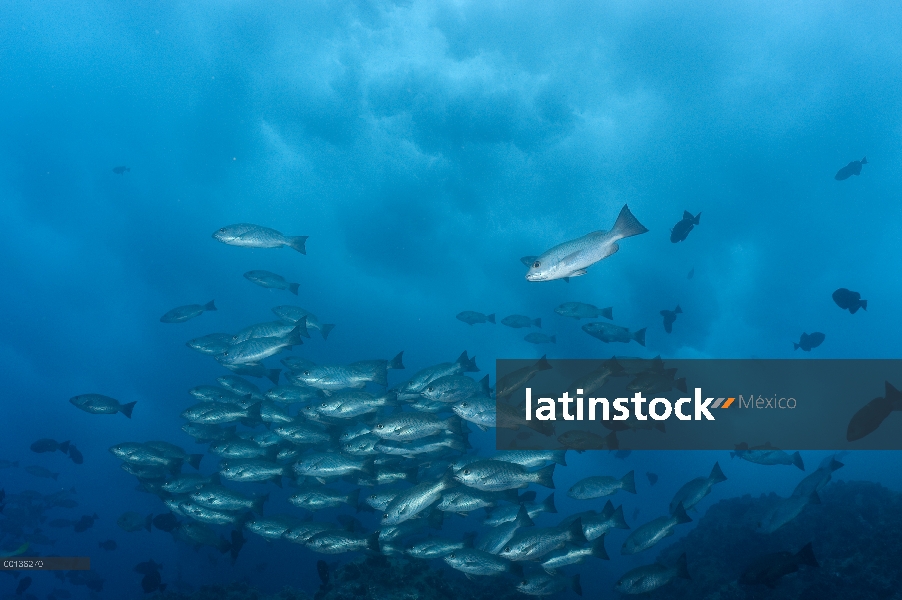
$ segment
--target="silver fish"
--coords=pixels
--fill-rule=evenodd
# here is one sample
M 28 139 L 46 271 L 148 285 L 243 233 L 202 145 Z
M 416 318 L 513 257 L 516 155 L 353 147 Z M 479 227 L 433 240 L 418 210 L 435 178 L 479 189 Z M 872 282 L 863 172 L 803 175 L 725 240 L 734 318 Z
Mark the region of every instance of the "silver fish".
M 290 247 L 301 253 L 306 255 L 305 244 L 309 236 L 286 236 L 273 229 L 253 224 L 240 223 L 223 227 L 213 233 L 212 237 L 222 243 L 235 246 L 255 248 L 276 248 L 285 246 Z
M 718 464 L 716 462 L 709 476 L 696 478 L 686 483 L 677 491 L 672 500 L 669 507 L 671 512 L 676 511 L 677 505 L 682 504 L 683 508 L 687 510 L 692 508 L 707 495 L 708 495 L 715 484 L 726 481 L 726 478 Z
M 614 589 L 621 593 L 631 595 L 640 594 L 652 591 L 665 585 L 677 577 L 691 579 L 687 569 L 686 554 L 684 553 L 679 558 L 674 566 L 670 567 L 658 563 L 642 566 L 631 570 L 625 574 L 616 582 Z
M 264 270 L 253 270 L 248 272 L 244 273 L 244 277 L 253 283 L 265 288 L 285 290 L 290 291 L 293 295 L 298 295 L 299 284 L 290 282 L 280 275 Z
M 620 479 L 608 476 L 594 476 L 582 479 L 573 485 L 568 492 L 568 496 L 572 498 L 581 500 L 592 499 L 612 495 L 621 490 L 635 494 L 636 490 L 634 478 L 634 471 L 630 471 Z
M 396 525 L 415 517 L 441 498 L 442 492 L 457 485 L 449 473 L 437 481 L 420 483 L 396 495 L 386 508 L 381 523 L 382 527 Z
M 173 309 L 164 314 L 159 320 L 164 323 L 181 323 L 198 316 L 204 312 L 217 310 L 213 300 L 203 305 L 198 304 L 181 306 Z
M 677 525 L 692 522 L 680 503 L 671 515 L 659 517 L 635 529 L 626 539 L 621 549 L 621 554 L 628 555 L 644 551 L 652 547 L 665 538 L 674 534 Z
M 272 308 L 272 311 L 280 318 L 286 321 L 293 322 L 297 322 L 302 318 L 306 318 L 307 327 L 320 331 L 323 339 L 326 340 L 329 334 L 336 325 L 323 323 L 316 315 L 300 307 L 288 305 L 283 305 Z
M 555 464 L 530 472 L 520 465 L 497 460 L 479 460 L 462 468 L 454 473 L 454 477 L 460 482 L 467 486 L 486 491 L 500 491 L 515 488 L 525 488 L 531 483 L 554 489 L 553 478 Z
M 114 414 L 118 412 L 123 413 L 126 417 L 131 418 L 132 412 L 136 402 L 121 404 L 115 399 L 99 394 L 85 394 L 70 398 L 70 403 L 84 411 L 93 414 Z
M 627 343 L 634 341 L 645 347 L 645 334 L 647 328 L 643 328 L 637 331 L 632 332 L 627 328 L 608 323 L 601 322 L 585 323 L 581 329 L 591 336 L 603 342 L 608 343 L 614 342 Z

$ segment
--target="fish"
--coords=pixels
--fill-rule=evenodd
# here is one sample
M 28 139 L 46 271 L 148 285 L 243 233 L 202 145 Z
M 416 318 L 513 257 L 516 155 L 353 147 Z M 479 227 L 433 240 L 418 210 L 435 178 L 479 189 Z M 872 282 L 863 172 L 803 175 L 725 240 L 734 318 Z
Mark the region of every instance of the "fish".
M 167 585 L 162 583 L 161 575 L 159 571 L 150 571 L 142 578 L 141 585 L 144 593 L 151 593 L 157 591 L 164 592 Z
M 860 175 L 863 165 L 868 164 L 866 157 L 859 161 L 852 161 L 838 171 L 835 176 L 834 179 L 838 181 L 846 180 L 853 175 Z
M 303 326 L 297 331 L 301 336 L 309 339 L 310 337 L 307 327 L 306 317 L 301 317 L 299 320 L 292 322 L 281 320 L 259 323 L 244 328 L 232 336 L 230 340 L 231 345 L 257 338 L 276 338 L 289 336 L 299 325 Z
M 432 415 L 410 411 L 406 411 L 394 414 L 379 421 L 374 425 L 372 433 L 381 438 L 396 441 L 411 441 L 440 433 L 460 434 L 461 430 L 461 423 L 459 418 L 455 416 L 447 419 L 441 419 Z
M 118 546 L 114 539 L 113 541 L 112 539 L 97 543 L 99 547 L 105 550 L 110 551 L 116 550 Z
M 260 402 L 244 409 L 237 405 L 215 402 L 203 402 L 192 406 L 181 413 L 181 417 L 193 423 L 215 425 L 237 421 L 244 419 L 254 419 L 260 417 Z
M 825 335 L 820 332 L 814 332 L 811 334 L 803 333 L 800 337 L 800 341 L 797 343 L 793 343 L 794 350 L 801 349 L 806 352 L 821 345 L 825 339 Z
M 499 505 L 503 501 L 518 502 L 518 494 L 516 490 L 507 490 L 503 492 L 487 492 L 463 486 L 464 487 L 456 487 L 442 493 L 441 499 L 435 507 L 438 510 L 464 515 L 481 508 L 488 510 Z M 519 505 L 508 505 L 516 511 Z M 516 514 L 511 519 L 515 518 Z
M 902 411 L 902 393 L 886 380 L 884 397 L 878 397 L 873 399 L 855 413 L 850 420 L 847 430 L 847 440 L 851 442 L 861 439 L 874 432 L 892 412 Z
M 320 579 L 322 587 L 328 586 L 330 577 L 330 573 L 328 565 L 324 560 L 318 560 L 316 566 L 318 575 Z
M 271 380 L 273 384 L 277 385 L 279 380 L 281 369 L 269 369 L 261 363 L 238 363 L 234 364 L 221 362 L 220 364 L 224 367 L 239 375 L 246 375 L 260 378 L 265 377 Z
M 507 573 L 522 574 L 522 567 L 502 558 L 484 551 L 473 548 L 466 548 L 454 551 L 443 558 L 446 564 L 457 570 L 469 575 L 493 576 Z
M 535 332 L 527 335 L 523 338 L 527 342 L 535 344 L 552 343 L 556 343 L 556 336 L 554 335 L 549 336 L 545 334 Z
M 356 509 L 359 503 L 360 487 L 348 493 L 337 491 L 322 487 L 300 491 L 289 498 L 289 502 L 296 507 L 312 511 L 336 507 L 344 504 L 348 504 Z
M 819 492 L 831 480 L 833 472 L 845 465 L 837 460 L 837 456 L 842 455 L 840 454 L 829 456 L 823 460 L 818 469 L 807 476 L 801 481 L 797 485 L 791 496 L 799 496 L 810 497 L 811 492 Z
M 496 381 L 496 399 L 506 398 L 522 387 L 527 383 L 541 371 L 552 369 L 551 365 L 544 354 L 535 364 L 523 367 L 505 375 Z
M 82 454 L 75 445 L 70 443 L 68 454 L 73 463 L 78 464 L 83 464 L 84 458 Z
M 561 522 L 558 526 L 562 526 L 578 518 L 581 520 L 584 534 L 587 540 L 592 541 L 598 539 L 612 529 L 630 529 L 629 525 L 625 522 L 622 505 L 615 508 L 609 499 L 599 514 L 594 511 L 572 515 Z
M 135 532 L 145 528 L 150 533 L 153 519 L 153 515 L 151 514 L 144 516 L 136 512 L 130 511 L 122 514 L 117 520 L 117 525 L 126 532 Z
M 471 325 L 489 322 L 487 323 L 495 324 L 495 314 L 485 315 L 481 313 L 473 311 L 464 311 L 456 315 L 457 319 Z
M 306 455 L 293 465 L 294 472 L 301 476 L 314 477 L 324 483 L 326 479 L 334 479 L 347 476 L 357 472 L 372 473 L 373 469 L 373 459 L 365 457 L 359 459 L 326 452 L 328 453 L 312 453 Z
M 408 555 L 415 558 L 424 559 L 442 558 L 455 551 L 473 547 L 474 532 L 465 535 L 463 540 L 457 541 L 440 538 L 430 538 L 407 547 L 404 552 Z
M 656 358 L 652 367 L 637 374 L 632 381 L 627 384 L 626 389 L 630 392 L 639 392 L 647 396 L 651 397 L 655 394 L 663 394 L 675 388 L 683 393 L 687 393 L 687 387 L 685 378 L 674 378 L 677 372 L 677 368 L 665 369 L 660 358 Z
M 482 380 L 478 381 L 459 373 L 458 375 L 447 375 L 436 379 L 428 384 L 421 392 L 422 397 L 435 402 L 454 403 L 479 395 L 486 396 L 490 395 L 489 376 L 485 376 Z
M 571 576 L 557 575 L 553 575 L 549 573 L 535 572 L 530 574 L 517 585 L 516 589 L 522 593 L 528 595 L 544 597 L 550 595 L 563 591 L 569 588 L 573 590 L 579 596 L 583 596 L 580 580 L 580 575 L 576 574 Z
M 567 466 L 566 457 L 566 450 L 508 450 L 497 452 L 494 458 L 507 462 L 521 465 L 526 468 L 535 468 L 544 466 L 549 462 L 553 462 L 562 466 Z
M 685 240 L 689 233 L 693 230 L 694 226 L 699 224 L 701 212 L 694 216 L 687 211 L 684 211 L 682 218 L 672 229 L 670 239 L 671 243 L 677 243 Z
M 614 587 L 615 591 L 630 595 L 641 594 L 655 590 L 669 583 L 677 577 L 691 579 L 687 566 L 686 556 L 684 552 L 678 559 L 675 565 L 670 567 L 657 563 L 641 566 L 631 570 L 619 578 Z
M 288 380 L 297 385 L 303 385 L 322 390 L 333 391 L 349 388 L 363 389 L 367 383 L 373 383 L 383 386 L 387 386 L 387 370 L 403 369 L 403 351 L 397 354 L 392 360 L 378 360 L 360 361 L 346 365 L 318 365 L 312 366 L 288 376 Z
M 567 302 L 560 305 L 554 309 L 555 313 L 565 317 L 572 318 L 578 320 L 585 318 L 589 319 L 600 318 L 605 318 L 609 320 L 613 318 L 612 307 L 608 307 L 600 309 L 593 305 L 579 302 Z
M 746 585 L 764 585 L 771 589 L 775 588 L 778 581 L 784 576 L 798 571 L 801 565 L 811 566 L 816 568 L 820 566 L 813 552 L 810 541 L 796 554 L 786 551 L 767 554 L 758 557 L 749 564 L 739 577 L 739 583 Z
M 581 430 L 570 430 L 557 437 L 558 442 L 564 447 L 578 451 L 608 449 L 615 449 L 619 447 L 619 442 L 614 431 L 606 436 L 601 436 L 592 432 Z
M 672 327 L 677 317 L 677 315 L 683 312 L 680 306 L 678 304 L 673 311 L 667 310 L 661 310 L 660 313 L 663 318 L 663 325 L 665 330 L 668 334 L 672 332 Z
M 617 252 L 619 248 L 618 241 L 625 238 L 642 234 L 648 231 L 632 214 L 627 205 L 624 205 L 611 231 L 600 230 L 558 245 L 543 253 L 530 266 L 525 279 L 532 282 L 565 279 L 585 275 L 589 267 Z
M 58 442 L 55 440 L 47 438 L 43 438 L 38 440 L 31 444 L 30 448 L 33 452 L 40 453 L 52 452 L 59 451 L 65 454 L 69 453 L 70 441 Z
M 432 382 L 444 376 L 457 375 L 468 372 L 476 372 L 480 370 L 476 364 L 475 357 L 469 358 L 464 350 L 455 362 L 447 363 L 442 363 L 425 368 L 419 371 L 407 381 L 397 387 L 396 391 L 400 399 L 415 398 Z
M 619 479 L 608 476 L 594 476 L 582 479 L 573 485 L 568 491 L 567 495 L 571 498 L 582 500 L 586 500 L 613 495 L 618 491 L 622 490 L 626 492 L 636 494 L 636 490 L 634 476 L 634 471 L 630 471 Z
M 115 414 L 120 412 L 128 418 L 132 418 L 131 417 L 136 401 L 124 404 L 110 397 L 98 394 L 85 394 L 70 398 L 70 403 L 84 411 L 93 414 Z
M 440 499 L 443 492 L 458 485 L 450 473 L 446 473 L 440 480 L 420 483 L 397 494 L 387 505 L 381 521 L 381 527 L 397 525 L 415 517 Z
M 675 494 L 670 503 L 669 508 L 672 514 L 676 511 L 680 504 L 686 510 L 692 509 L 696 504 L 709 494 L 715 484 L 723 482 L 727 479 L 721 469 L 717 461 L 711 471 L 709 477 L 699 477 L 691 480 L 682 486 Z M 654 480 L 657 481 L 657 475 Z
M 529 516 L 525 505 L 520 504 L 516 516 L 513 520 L 500 523 L 484 534 L 479 538 L 478 549 L 492 554 L 496 554 L 506 547 L 507 543 L 511 540 L 519 529 L 525 527 L 533 527 L 534 523 Z
M 464 485 L 485 491 L 501 491 L 516 488 L 524 488 L 533 483 L 549 488 L 554 489 L 553 475 L 556 464 L 552 464 L 537 471 L 529 471 L 520 465 L 500 460 L 485 459 L 474 462 L 454 472 L 454 478 Z
M 130 168 L 126 166 L 117 166 L 112 169 L 112 171 L 116 174 L 121 175 L 125 173 L 126 172 L 130 172 Z
M 36 465 L 30 465 L 25 467 L 25 471 L 30 474 L 34 476 L 42 478 L 46 478 L 56 480 L 58 479 L 59 473 L 54 473 L 43 467 Z
M 600 390 L 611 377 L 620 377 L 628 375 L 614 356 L 611 359 L 603 362 L 596 368 L 575 380 L 568 388 L 568 392 L 571 397 L 591 396 Z
M 290 349 L 295 346 L 303 344 L 302 335 L 308 335 L 304 324 L 299 322 L 291 332 L 285 336 L 253 338 L 234 344 L 221 354 L 216 356 L 216 360 L 224 365 L 235 364 L 257 363 L 286 349 Z
M 527 316 L 514 314 L 502 319 L 501 324 L 505 325 L 512 328 L 528 328 L 534 326 L 541 329 L 541 318 L 533 319 Z
M 202 354 L 211 355 L 219 355 L 231 346 L 231 334 L 223 333 L 213 333 L 199 338 L 195 338 L 186 342 L 186 346 Z
M 175 514 L 168 512 L 170 513 L 159 514 L 154 517 L 152 522 L 154 526 L 161 531 L 170 532 L 177 528 L 180 523 Z
M 609 560 L 609 556 L 606 551 L 604 545 L 604 534 L 590 543 L 583 547 L 573 546 L 565 547 L 546 555 L 540 565 L 549 573 L 553 573 L 560 568 L 565 566 L 584 563 L 587 558 L 594 557 L 603 560 Z
M 254 224 L 240 223 L 218 229 L 212 236 L 216 240 L 228 245 L 253 248 L 270 248 L 289 247 L 301 253 L 306 254 L 305 244 L 309 236 L 286 236 L 276 230 Z
M 851 314 L 855 314 L 860 309 L 867 310 L 867 300 L 862 300 L 859 292 L 854 292 L 844 288 L 840 288 L 833 292 L 832 297 L 837 306 L 844 310 L 848 310 Z
M 299 284 L 290 282 L 280 275 L 264 270 L 254 270 L 244 273 L 244 277 L 255 284 L 265 288 L 285 290 L 290 291 L 293 295 L 298 295 Z
M 794 519 L 810 504 L 821 504 L 820 497 L 816 491 L 812 491 L 809 495 L 792 495 L 787 498 L 780 498 L 775 505 L 766 512 L 756 526 L 756 532 L 768 534 L 772 533 L 787 523 Z
M 160 322 L 167 323 L 182 323 L 198 316 L 205 312 L 218 310 L 212 299 L 211 301 L 203 305 L 198 304 L 181 306 L 175 308 L 167 312 L 160 318 Z
M 651 486 L 654 486 L 657 482 L 659 478 L 660 477 L 656 474 L 651 472 L 646 472 L 646 475 L 648 479 Z M 684 508 L 685 506 L 685 501 L 684 503 Z
M 736 449 L 730 453 L 731 458 L 738 457 L 744 460 L 755 463 L 765 465 L 794 465 L 801 470 L 805 470 L 804 464 L 799 452 L 795 452 L 791 455 L 779 449 L 775 448 L 768 442 L 763 445 L 750 448 L 747 443 L 736 444 Z
M 319 331 L 325 341 L 336 325 L 324 323 L 314 314 L 300 307 L 287 305 L 282 305 L 272 308 L 272 312 L 278 316 L 279 318 L 292 323 L 296 323 L 305 317 L 307 327 L 315 329 Z
M 632 332 L 627 328 L 608 323 L 600 322 L 586 323 L 582 326 L 582 330 L 591 336 L 603 342 L 608 343 L 614 342 L 627 343 L 634 341 L 645 347 L 645 339 L 646 327 L 634 332 Z
M 262 515 L 263 511 L 263 504 L 269 500 L 269 494 L 250 498 L 220 485 L 209 484 L 193 492 L 189 496 L 192 502 L 204 507 L 219 511 L 252 511 Z M 155 517 L 154 524 L 158 526 Z
M 258 482 L 271 481 L 281 488 L 281 477 L 286 474 L 286 467 L 270 461 L 261 459 L 238 459 L 221 463 L 220 475 L 224 478 L 232 481 L 251 482 Z
M 569 544 L 582 544 L 587 542 L 582 530 L 582 524 L 580 519 L 576 519 L 573 523 L 565 527 L 533 528 L 527 528 L 517 532 L 514 536 L 498 554 L 498 556 L 514 561 L 530 561 L 539 559 L 551 552 L 564 547 Z
M 76 533 L 80 533 L 85 531 L 93 526 L 94 523 L 99 517 L 96 513 L 92 515 L 84 515 L 74 524 L 73 529 Z
M 693 269 L 692 267 L 687 275 L 687 279 L 692 279 L 694 276 L 694 271 L 695 273 L 694 266 Z
M 654 519 L 638 527 L 629 534 L 621 548 L 621 554 L 626 555 L 635 554 L 651 548 L 665 538 L 674 534 L 677 525 L 687 523 L 693 520 L 688 516 L 682 504 L 678 504 L 671 514 Z
M 379 536 L 376 532 L 366 535 L 362 535 L 340 531 L 325 531 L 310 538 L 305 544 L 307 548 L 315 552 L 330 554 L 338 554 L 347 552 L 368 550 L 374 552 L 379 552 Z

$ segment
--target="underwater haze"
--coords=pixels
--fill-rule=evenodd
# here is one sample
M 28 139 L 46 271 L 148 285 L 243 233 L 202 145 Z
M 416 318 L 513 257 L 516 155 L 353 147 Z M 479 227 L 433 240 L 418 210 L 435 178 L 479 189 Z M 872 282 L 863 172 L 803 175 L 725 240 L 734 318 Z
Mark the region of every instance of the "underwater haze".
M 899 358 L 902 158 L 902 8 L 895 3 L 657 2 L 31 2 L 0 3 L 0 225 L 1 312 L 0 556 L 90 556 L 91 571 L 0 571 L 0 598 L 237 598 L 266 597 L 331 599 L 549 596 L 599 598 L 902 598 L 897 566 L 902 551 L 902 484 L 900 452 L 803 452 L 804 474 L 787 454 L 587 451 L 506 460 L 495 449 L 494 360 L 556 358 Z M 580 251 L 587 259 L 550 282 L 525 277 L 556 258 L 550 248 L 596 231 L 614 231 L 624 205 L 646 231 L 613 242 L 588 239 Z M 591 320 L 645 331 L 644 343 L 604 343 L 580 329 Z M 589 476 L 611 476 L 611 494 L 578 499 L 567 491 Z M 567 318 L 554 309 L 572 301 L 613 310 L 613 317 Z M 676 508 L 673 496 L 693 478 L 706 479 L 708 493 Z M 473 397 L 492 403 L 488 421 L 465 417 L 457 404 Z M 772 507 L 795 514 L 746 538 L 745 519 L 781 520 Z M 475 483 L 461 473 L 477 457 L 496 470 Z M 444 377 L 456 400 L 435 400 L 425 386 Z M 490 552 L 485 539 L 516 522 L 507 543 Z M 257 227 L 241 239 L 213 235 L 239 223 Z M 441 508 L 443 501 L 469 493 L 476 509 Z M 410 549 L 437 539 L 449 547 L 423 558 Z M 738 571 L 729 573 L 709 557 L 733 553 Z M 383 516 L 396 509 L 403 529 L 388 535 Z M 221 333 L 203 353 L 185 342 Z M 302 307 L 308 318 L 273 313 L 278 306 Z M 277 333 L 245 330 L 255 324 L 276 322 Z M 515 555 L 538 538 L 544 553 Z M 587 522 L 600 522 L 604 537 L 588 536 Z M 886 532 L 889 546 L 865 541 Z M 554 465 L 551 482 L 535 474 Z M 340 398 L 346 413 L 326 412 Z M 387 504 L 366 499 L 391 492 Z M 560 566 L 542 564 L 559 553 Z

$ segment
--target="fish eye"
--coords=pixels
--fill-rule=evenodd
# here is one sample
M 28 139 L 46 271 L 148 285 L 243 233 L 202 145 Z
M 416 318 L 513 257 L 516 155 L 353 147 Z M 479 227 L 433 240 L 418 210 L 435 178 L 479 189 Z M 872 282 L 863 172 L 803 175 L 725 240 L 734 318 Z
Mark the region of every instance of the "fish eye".
M 321 406 L 322 408 L 326 408 L 327 404 L 326 406 L 326 403 L 322 403 Z
M 306 376 L 309 376 L 310 375 L 310 371 L 308 370 L 306 371 L 305 371 L 302 373 Z
M 511 547 L 510 546 L 506 546 L 504 549 L 504 552 L 509 552 L 511 551 Z
M 464 475 L 468 475 L 470 474 L 470 470 L 469 469 L 465 469 L 463 473 Z
M 461 404 L 462 409 L 463 408 L 467 408 L 469 405 L 469 404 L 465 402 Z
M 378 429 L 383 429 L 384 427 L 384 425 L 380 423 L 375 427 Z
M 434 390 L 433 386 L 428 386 L 426 389 L 427 392 L 432 392 Z
M 383 515 L 383 519 L 385 519 L 389 518 L 389 517 L 388 513 L 384 513 Z
M 533 268 L 539 268 L 540 264 L 540 262 L 539 261 L 535 261 L 533 264 Z

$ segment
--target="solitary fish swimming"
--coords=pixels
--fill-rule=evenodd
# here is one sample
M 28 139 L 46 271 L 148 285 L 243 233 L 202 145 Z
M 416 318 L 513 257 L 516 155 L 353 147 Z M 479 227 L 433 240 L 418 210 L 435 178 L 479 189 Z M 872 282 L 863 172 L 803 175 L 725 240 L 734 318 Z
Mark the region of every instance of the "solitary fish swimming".
M 275 230 L 257 225 L 242 223 L 224 227 L 213 233 L 213 238 L 225 244 L 244 247 L 259 248 L 275 248 L 285 246 L 291 247 L 301 253 L 306 255 L 305 243 L 309 236 L 286 236 Z
M 562 316 L 576 319 L 589 318 L 597 318 L 602 317 L 612 320 L 612 307 L 608 307 L 600 309 L 593 305 L 579 302 L 567 302 L 560 305 L 554 309 L 556 313 Z
M 646 327 L 634 332 L 632 332 L 627 328 L 608 323 L 600 322 L 592 322 L 582 326 L 583 331 L 605 343 L 615 342 L 628 343 L 633 340 L 645 347 L 645 339 Z
M 818 332 L 813 332 L 812 334 L 802 333 L 798 343 L 793 343 L 794 350 L 801 348 L 804 351 L 808 351 L 819 346 L 825 339 L 825 334 Z
M 94 414 L 114 414 L 121 411 L 126 417 L 131 418 L 132 412 L 136 402 L 121 404 L 116 400 L 112 398 L 98 394 L 85 394 L 70 398 L 70 403 L 84 411 Z
M 181 306 L 173 309 L 164 314 L 159 320 L 164 323 L 181 323 L 198 316 L 204 312 L 209 311 L 216 311 L 217 309 L 212 300 L 204 305 L 195 304 L 191 305 Z
M 859 161 L 852 161 L 847 165 L 839 170 L 835 175 L 835 179 L 839 181 L 847 179 L 853 175 L 859 176 L 863 165 L 868 163 L 866 157 Z
M 687 211 L 684 211 L 682 219 L 672 228 L 670 239 L 672 243 L 676 243 L 684 241 L 695 225 L 699 225 L 701 212 L 697 215 L 693 217 L 693 215 Z
M 632 215 L 627 205 L 624 205 L 611 231 L 600 230 L 558 245 L 539 256 L 531 265 L 526 277 L 527 281 L 546 281 L 581 276 L 586 274 L 587 268 L 617 252 L 619 248 L 617 241 L 649 231 Z
M 862 300 L 859 292 L 855 292 L 844 288 L 838 288 L 832 295 L 834 302 L 841 308 L 848 311 L 853 315 L 860 309 L 867 310 L 867 300 Z

